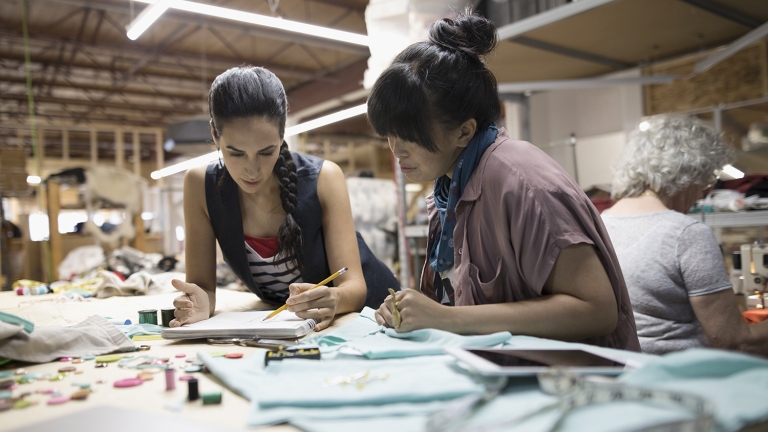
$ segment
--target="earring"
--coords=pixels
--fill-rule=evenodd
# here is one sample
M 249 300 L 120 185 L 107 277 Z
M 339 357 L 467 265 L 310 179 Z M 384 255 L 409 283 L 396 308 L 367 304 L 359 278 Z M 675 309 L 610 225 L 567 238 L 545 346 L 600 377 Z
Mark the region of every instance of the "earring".
M 219 168 L 223 168 L 224 166 L 223 162 L 221 158 L 221 154 L 220 149 L 221 148 L 217 147 L 217 152 L 219 160 Z

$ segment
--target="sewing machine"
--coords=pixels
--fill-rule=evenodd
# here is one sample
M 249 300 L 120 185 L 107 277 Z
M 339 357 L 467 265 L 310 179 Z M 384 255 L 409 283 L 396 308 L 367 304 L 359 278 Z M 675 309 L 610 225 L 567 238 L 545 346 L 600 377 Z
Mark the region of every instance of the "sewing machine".
M 745 244 L 741 245 L 742 272 L 744 281 L 744 290 L 747 294 L 756 292 L 765 293 L 768 289 L 768 244 L 753 243 L 751 244 Z

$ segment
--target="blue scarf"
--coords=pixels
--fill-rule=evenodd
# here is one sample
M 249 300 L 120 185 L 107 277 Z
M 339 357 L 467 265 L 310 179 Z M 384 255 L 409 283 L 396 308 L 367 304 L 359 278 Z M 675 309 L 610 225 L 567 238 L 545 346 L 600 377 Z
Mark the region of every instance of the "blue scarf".
M 437 272 L 442 272 L 452 267 L 454 262 L 454 243 L 453 234 L 456 222 L 455 209 L 467 183 L 485 151 L 496 139 L 498 131 L 497 127 L 492 125 L 485 130 L 476 133 L 460 156 L 454 169 L 452 179 L 445 175 L 435 180 L 434 193 L 434 201 L 440 216 L 441 230 L 439 237 L 431 244 L 429 257 L 430 267 Z

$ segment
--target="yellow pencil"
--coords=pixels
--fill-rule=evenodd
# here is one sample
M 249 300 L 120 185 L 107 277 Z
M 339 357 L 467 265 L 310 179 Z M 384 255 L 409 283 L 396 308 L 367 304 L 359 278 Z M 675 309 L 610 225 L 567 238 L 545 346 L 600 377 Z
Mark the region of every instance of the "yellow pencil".
M 327 278 L 310 288 L 308 291 L 324 285 L 333 280 L 348 270 L 348 267 L 344 267 Z M 285 304 L 269 314 L 269 315 L 262 320 L 265 321 L 275 316 L 284 310 L 289 306 Z

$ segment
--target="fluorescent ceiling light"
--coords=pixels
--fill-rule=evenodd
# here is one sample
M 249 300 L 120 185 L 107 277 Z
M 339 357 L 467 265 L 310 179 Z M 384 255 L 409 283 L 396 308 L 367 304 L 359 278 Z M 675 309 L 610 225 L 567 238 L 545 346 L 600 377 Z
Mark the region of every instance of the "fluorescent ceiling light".
M 147 7 L 127 26 L 126 25 L 128 39 L 135 40 L 155 22 L 173 3 L 173 0 L 160 0 L 152 5 Z
M 538 81 L 503 83 L 498 84 L 498 91 L 500 94 L 509 93 L 523 93 L 527 91 L 543 91 L 594 88 L 625 85 L 638 85 L 665 84 L 673 82 L 679 76 L 673 75 L 650 75 L 648 76 L 617 78 L 597 78 L 573 79 L 546 81 Z
M 367 105 L 364 104 L 351 108 L 294 126 L 286 128 L 285 134 L 285 138 L 343 120 L 365 113 L 367 109 Z M 155 171 L 150 174 L 151 178 L 156 180 L 170 175 L 178 173 L 197 166 L 206 165 L 220 158 L 221 154 L 220 151 L 216 151 Z
M 27 181 L 28 184 L 37 184 L 41 183 L 41 177 L 37 176 L 28 176 L 26 181 Z
M 273 28 L 285 31 L 293 32 L 365 46 L 369 46 L 369 39 L 367 35 L 359 34 L 288 20 L 222 7 L 204 4 L 183 0 L 177 0 L 170 3 L 170 8 L 195 13 Z M 155 4 L 158 0 L 136 0 L 145 3 Z
M 735 179 L 739 179 L 744 177 L 745 173 L 741 171 L 729 164 L 723 167 L 722 171 Z

